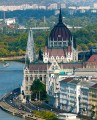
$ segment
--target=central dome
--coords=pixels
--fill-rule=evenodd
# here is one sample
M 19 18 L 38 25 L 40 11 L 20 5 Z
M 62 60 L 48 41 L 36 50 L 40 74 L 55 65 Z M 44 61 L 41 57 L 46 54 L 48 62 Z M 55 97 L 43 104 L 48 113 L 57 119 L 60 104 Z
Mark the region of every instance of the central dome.
M 59 20 L 58 24 L 54 26 L 54 27 L 51 31 L 50 36 L 50 40 L 53 41 L 68 41 L 68 42 L 72 39 L 72 35 L 69 29 L 63 24 L 62 19 L 61 10 L 60 8 Z

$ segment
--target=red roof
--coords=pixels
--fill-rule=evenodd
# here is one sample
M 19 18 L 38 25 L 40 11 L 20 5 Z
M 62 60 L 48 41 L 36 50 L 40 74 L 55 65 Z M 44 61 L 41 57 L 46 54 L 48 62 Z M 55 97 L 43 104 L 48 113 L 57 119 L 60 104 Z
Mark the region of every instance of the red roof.
M 69 77 L 69 78 L 64 79 L 61 81 L 65 82 L 69 82 L 73 80 L 73 77 Z
M 45 52 L 49 53 L 49 57 L 54 56 L 54 57 L 58 56 L 62 57 L 60 56 L 65 56 L 65 52 L 64 49 L 60 48 L 62 49 L 55 48 L 51 49 L 53 48 L 49 48 L 45 47 Z
M 92 55 L 88 60 L 87 62 L 97 62 L 97 55 Z
M 71 63 L 67 63 L 65 64 L 61 64 L 63 65 L 63 69 L 67 69 L 78 68 L 83 68 L 83 65 L 80 63 L 74 63 L 76 64 Z
M 39 63 L 41 64 L 30 64 L 29 66 L 29 70 L 32 71 L 36 70 L 43 71 L 47 71 L 47 64 Z
M 32 71 L 37 70 L 42 71 L 46 71 L 47 69 L 47 65 L 48 67 L 49 68 L 51 64 L 38 63 L 34 63 L 29 65 L 29 70 Z M 77 68 L 83 68 L 83 65 L 80 63 L 62 63 L 64 64 L 60 64 L 58 65 L 64 69 L 68 69 Z
M 97 88 L 97 83 L 92 86 L 90 87 L 94 88 Z

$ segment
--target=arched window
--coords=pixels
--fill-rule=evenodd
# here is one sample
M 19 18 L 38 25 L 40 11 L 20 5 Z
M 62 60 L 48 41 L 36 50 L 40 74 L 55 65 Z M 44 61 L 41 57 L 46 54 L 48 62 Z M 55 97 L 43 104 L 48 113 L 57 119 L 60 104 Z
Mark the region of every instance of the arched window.
M 56 57 L 57 61 L 59 58 L 57 55 Z
M 28 90 L 28 87 L 26 85 L 26 90 Z
M 52 57 L 51 55 L 51 59 L 54 59 L 53 55 Z
M 64 56 L 62 56 L 61 59 L 64 59 Z
M 28 76 L 27 77 L 26 75 L 25 80 L 28 81 Z
M 30 77 L 31 82 L 33 79 L 32 74 Z

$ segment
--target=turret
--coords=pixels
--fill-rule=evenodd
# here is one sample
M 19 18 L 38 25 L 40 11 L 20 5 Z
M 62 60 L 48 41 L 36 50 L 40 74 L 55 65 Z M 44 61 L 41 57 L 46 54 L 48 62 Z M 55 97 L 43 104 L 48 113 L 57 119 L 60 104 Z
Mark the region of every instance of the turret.
M 32 30 L 30 30 L 28 35 L 28 39 L 26 53 L 26 59 L 29 60 L 30 63 L 35 61 L 36 59 L 36 57 L 34 45 L 33 33 Z

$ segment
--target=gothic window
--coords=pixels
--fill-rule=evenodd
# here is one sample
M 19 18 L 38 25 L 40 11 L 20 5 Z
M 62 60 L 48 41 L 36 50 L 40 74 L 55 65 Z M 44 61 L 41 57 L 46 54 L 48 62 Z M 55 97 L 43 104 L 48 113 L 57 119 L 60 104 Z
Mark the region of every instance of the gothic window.
M 52 55 L 51 59 L 53 60 L 54 58 Z
M 30 78 L 31 82 L 33 79 L 33 77 L 31 75 Z
M 44 75 L 44 79 L 46 82 L 46 75 Z
M 26 87 L 26 90 L 28 90 L 28 87 Z
M 59 42 L 59 46 L 63 45 L 62 44 L 62 42 Z
M 63 45 L 66 45 L 66 42 L 63 42 Z
M 63 55 L 61 58 L 62 59 L 64 59 Z
M 42 76 L 41 75 L 39 79 L 40 79 L 41 82 L 42 80 Z
M 56 58 L 57 59 L 59 59 L 58 55 Z
M 28 81 L 28 76 L 25 77 L 26 81 Z
M 35 76 L 35 80 L 39 79 L 38 78 L 36 74 Z
M 47 61 L 47 59 L 44 60 Z
M 53 46 L 53 42 L 51 42 L 51 46 Z
M 58 35 L 59 39 L 61 36 L 62 35 Z
M 57 46 L 57 42 L 55 42 L 54 45 Z

